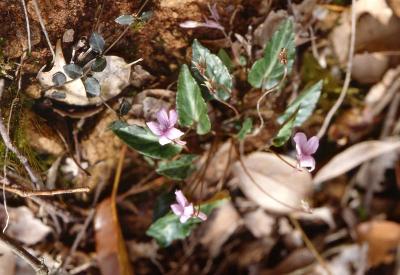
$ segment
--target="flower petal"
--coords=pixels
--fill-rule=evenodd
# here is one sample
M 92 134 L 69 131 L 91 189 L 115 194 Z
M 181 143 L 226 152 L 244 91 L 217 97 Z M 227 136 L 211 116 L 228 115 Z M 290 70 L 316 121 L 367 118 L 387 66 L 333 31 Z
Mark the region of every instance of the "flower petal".
M 189 20 L 187 21 L 183 22 L 179 24 L 180 27 L 185 28 L 196 28 L 201 26 L 203 24 L 200 22 Z
M 177 204 L 173 204 L 169 207 L 171 207 L 171 209 L 175 215 L 179 216 L 183 215 L 184 209 L 181 205 Z
M 186 216 L 193 216 L 194 212 L 195 212 L 194 209 L 193 205 L 191 202 L 189 205 L 184 208 L 184 210 L 183 215 Z
M 299 163 L 300 167 L 305 168 L 310 172 L 312 172 L 315 168 L 315 160 L 312 156 L 306 155 L 305 156 L 301 156 L 299 159 Z
M 146 124 L 151 131 L 154 135 L 159 136 L 163 135 L 163 133 L 160 128 L 158 123 L 153 121 L 154 122 L 146 122 Z
M 186 223 L 188 219 L 189 220 L 191 217 L 192 216 L 187 216 L 183 215 L 180 217 L 180 222 L 182 223 Z
M 306 135 L 302 132 L 297 132 L 293 138 L 294 141 L 296 145 L 296 150 L 298 155 L 303 155 L 304 153 L 304 148 L 307 143 L 307 139 Z
M 165 108 L 162 108 L 161 110 L 157 112 L 157 121 L 158 119 L 160 129 L 162 130 L 170 128 L 170 124 L 168 114 Z
M 167 137 L 163 135 L 163 136 L 160 137 L 159 140 L 160 145 L 165 145 L 173 142 L 171 141 L 173 140 L 168 139 Z
M 314 136 L 309 139 L 304 147 L 305 151 L 305 154 L 309 155 L 314 154 L 317 150 L 319 146 L 319 138 L 316 136 Z
M 203 212 L 199 212 L 197 215 L 198 218 L 204 221 L 207 220 L 207 215 L 204 213 Z
M 181 190 L 177 190 L 175 191 L 176 199 L 176 200 L 180 206 L 184 207 L 188 206 L 188 202 L 186 198 Z
M 175 109 L 171 109 L 169 112 L 169 117 L 170 127 L 172 127 L 176 124 L 178 117 L 177 113 Z
M 184 133 L 178 129 L 176 128 L 172 128 L 170 129 L 166 132 L 164 136 L 171 140 L 173 140 L 177 139 L 183 135 Z

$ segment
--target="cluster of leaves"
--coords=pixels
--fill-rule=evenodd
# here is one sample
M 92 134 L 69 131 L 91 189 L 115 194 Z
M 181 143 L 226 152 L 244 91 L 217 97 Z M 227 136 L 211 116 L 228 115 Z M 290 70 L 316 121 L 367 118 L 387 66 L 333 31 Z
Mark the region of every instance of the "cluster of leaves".
M 70 63 L 63 66 L 63 71 L 56 72 L 52 77 L 52 81 L 55 87 L 62 86 L 68 82 L 77 79 L 82 79 L 88 96 L 100 96 L 101 92 L 101 87 L 99 82 L 93 74 L 101 72 L 107 67 L 107 61 L 104 55 L 105 47 L 105 41 L 102 35 L 97 32 L 93 32 L 87 41 L 81 40 L 73 47 L 73 56 Z M 131 15 L 122 15 L 115 19 L 116 23 L 130 27 L 132 25 L 136 22 L 136 18 Z M 146 19 L 146 18 L 142 16 L 143 18 L 139 18 L 140 23 Z M 65 95 L 58 95 L 61 97 L 65 97 Z
M 234 83 L 234 79 L 230 72 L 234 69 L 234 65 L 226 51 L 221 50 L 217 56 L 199 43 L 199 41 L 194 40 L 192 47 L 192 66 L 182 65 L 178 79 L 176 99 L 176 108 L 178 115 L 179 126 L 195 130 L 198 135 L 204 135 L 210 132 L 212 127 L 208 112 L 207 101 L 214 100 L 228 103 Z M 156 172 L 174 180 L 185 180 L 193 170 L 193 161 L 198 157 L 191 154 L 181 154 L 177 159 L 176 157 L 183 149 L 182 145 L 174 144 L 160 145 L 157 136 L 153 135 L 149 129 L 117 121 L 112 124 L 111 128 L 115 134 L 131 147 L 145 156 L 161 160 L 156 168 Z M 282 23 L 265 48 L 263 57 L 255 62 L 248 73 L 248 82 L 255 88 L 259 88 L 264 91 L 282 84 L 284 79 L 290 72 L 294 62 L 295 50 L 293 21 L 289 18 Z M 322 85 L 322 80 L 306 87 L 277 120 L 281 127 L 272 141 L 274 146 L 283 146 L 292 135 L 294 127 L 299 127 L 309 118 L 315 108 L 320 96 Z M 186 237 L 198 222 L 196 219 L 186 224 L 180 224 L 178 217 L 169 212 L 167 215 L 156 220 L 147 233 L 155 238 L 163 245 L 168 245 L 174 240 Z M 244 140 L 248 134 L 252 132 L 252 119 L 248 117 L 243 120 L 242 129 L 234 136 L 239 140 Z M 279 57 L 283 49 L 286 51 L 285 63 Z M 120 22 L 131 22 L 126 18 L 120 18 Z M 208 205 L 210 211 L 216 204 Z

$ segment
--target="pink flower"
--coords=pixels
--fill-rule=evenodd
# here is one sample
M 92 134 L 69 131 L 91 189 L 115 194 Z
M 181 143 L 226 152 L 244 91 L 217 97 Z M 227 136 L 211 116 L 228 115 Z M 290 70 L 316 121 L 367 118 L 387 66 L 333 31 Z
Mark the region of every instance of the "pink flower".
M 181 221 L 179 222 L 184 223 L 192 217 L 197 217 L 203 221 L 207 219 L 207 215 L 202 212 L 195 213 L 195 210 L 193 204 L 188 202 L 186 198 L 183 194 L 181 190 L 177 190 L 175 191 L 176 199 L 177 203 L 170 206 L 175 215 L 179 216 Z
M 314 170 L 315 168 L 315 160 L 312 156 L 317 150 L 319 146 L 319 138 L 316 136 L 311 137 L 308 141 L 305 134 L 301 132 L 296 133 L 296 134 L 293 139 L 296 145 L 297 157 L 299 163 L 299 167 L 304 168 L 305 168 L 310 172 Z
M 185 28 L 190 28 L 188 29 L 195 28 L 203 27 L 207 28 L 218 29 L 222 31 L 224 31 L 224 27 L 219 23 L 220 17 L 217 10 L 216 4 L 214 4 L 211 8 L 209 5 L 209 10 L 211 14 L 211 19 L 209 19 L 205 18 L 205 22 L 201 22 L 189 20 L 184 22 L 180 24 L 180 27 Z
M 157 121 L 148 122 L 146 123 L 149 128 L 153 134 L 159 137 L 159 144 L 164 145 L 171 143 L 176 143 L 181 145 L 185 145 L 187 143 L 178 139 L 185 133 L 174 127 L 177 121 L 177 112 L 173 109 L 169 110 L 169 116 L 167 112 L 164 108 L 157 112 Z

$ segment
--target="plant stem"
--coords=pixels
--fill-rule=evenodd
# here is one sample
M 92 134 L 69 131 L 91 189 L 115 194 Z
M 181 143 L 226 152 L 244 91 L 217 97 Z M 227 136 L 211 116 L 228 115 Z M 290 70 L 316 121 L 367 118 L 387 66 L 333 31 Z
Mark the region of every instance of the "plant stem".
M 37 275 L 45 275 L 49 274 L 48 268 L 39 260 L 33 256 L 17 243 L 17 242 L 6 235 L 2 233 L 0 233 L 0 241 L 4 243 L 8 248 L 12 250 L 12 252 L 24 260 L 33 268 Z

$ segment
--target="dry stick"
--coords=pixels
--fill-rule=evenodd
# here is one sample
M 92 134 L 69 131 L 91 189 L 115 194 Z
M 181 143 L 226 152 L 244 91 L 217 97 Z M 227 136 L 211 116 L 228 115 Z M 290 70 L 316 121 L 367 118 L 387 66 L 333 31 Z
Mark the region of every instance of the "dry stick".
M 263 189 L 257 182 L 253 177 L 245 165 L 240 152 L 238 148 L 235 145 L 234 147 L 238 155 L 240 165 L 245 173 L 250 179 L 257 188 L 258 189 L 264 194 L 276 202 L 291 209 L 295 211 L 299 211 L 307 213 L 310 213 L 310 211 L 308 211 L 303 207 L 298 207 L 292 206 L 276 198 Z
M 39 196 L 51 196 L 68 194 L 81 193 L 86 193 L 90 191 L 91 190 L 87 187 L 78 188 L 66 189 L 42 190 L 44 191 L 36 190 L 23 190 L 21 189 L 8 186 L 3 186 L 3 190 L 7 191 L 8 192 L 13 193 L 19 196 L 24 198 L 28 197 Z M 3 183 L 5 182 L 4 180 Z
M 53 58 L 53 63 L 55 60 L 55 53 L 51 43 L 47 32 L 45 27 L 43 19 L 41 16 L 40 10 L 39 8 L 36 0 L 32 0 L 34 6 L 35 12 L 38 17 L 42 30 L 44 34 L 50 50 L 52 54 Z
M 12 252 L 24 260 L 33 268 L 37 275 L 47 275 L 49 272 L 47 267 L 39 260 L 33 256 L 27 251 L 22 247 L 14 240 L 2 233 L 0 233 L 0 241 L 4 243 L 6 246 L 12 250 Z
M 355 46 L 356 26 L 355 9 L 354 5 L 356 0 L 352 0 L 351 15 L 351 29 L 350 46 L 348 58 L 347 68 L 345 79 L 340 95 L 338 99 L 328 113 L 322 125 L 320 130 L 317 135 L 320 140 L 324 136 L 331 121 L 333 117 L 343 102 L 345 98 L 350 84 L 351 78 L 351 72 L 353 60 Z
M 23 7 L 24 13 L 26 24 L 27 33 L 28 47 L 28 53 L 32 52 L 31 51 L 31 38 L 30 25 L 27 10 L 25 0 L 21 0 L 22 5 Z
M 329 275 L 332 275 L 332 273 L 323 257 L 322 257 L 306 234 L 299 223 L 296 218 L 295 218 L 290 214 L 288 215 L 291 222 L 297 230 L 301 233 L 302 237 L 303 240 L 308 249 L 310 250 L 316 259 Z
M 29 176 L 31 180 L 34 185 L 33 187 L 42 187 L 43 183 L 41 179 L 37 176 L 35 171 L 33 170 L 28 161 L 26 157 L 21 154 L 18 150 L 12 143 L 6 129 L 4 125 L 4 122 L 2 118 L 2 114 L 1 107 L 0 108 L 0 134 L 6 147 L 11 151 L 12 151 L 22 164 L 29 175 Z M 4 88 L 4 81 L 2 78 L 0 81 L 0 100 L 1 100 Z

